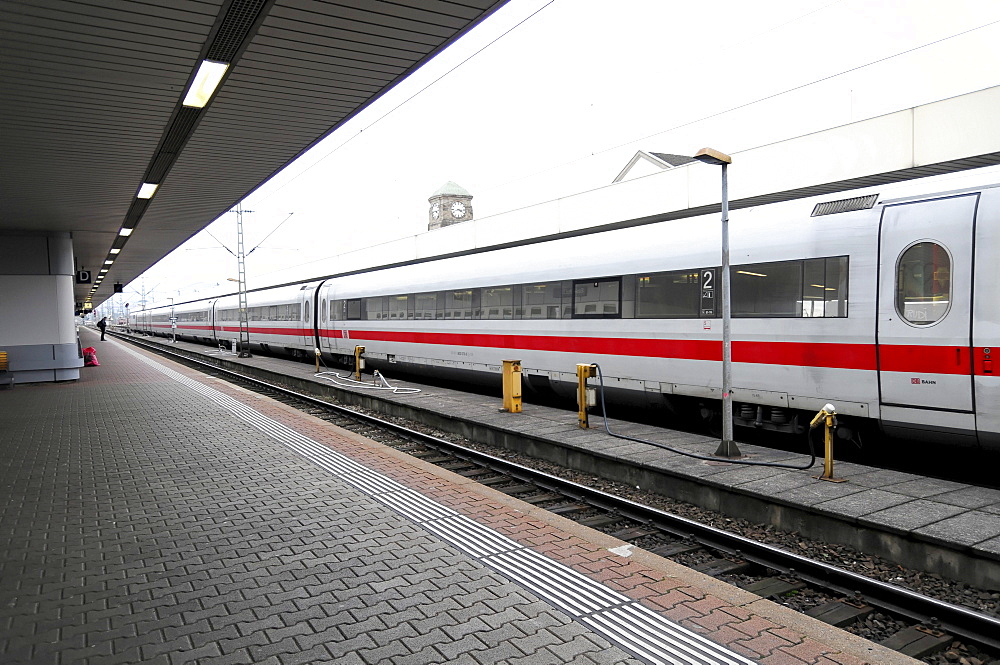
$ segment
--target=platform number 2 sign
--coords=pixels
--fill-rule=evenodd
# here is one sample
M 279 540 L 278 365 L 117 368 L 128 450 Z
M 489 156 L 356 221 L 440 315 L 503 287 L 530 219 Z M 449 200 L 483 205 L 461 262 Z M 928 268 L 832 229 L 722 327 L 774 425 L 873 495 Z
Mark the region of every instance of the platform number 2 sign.
M 717 269 L 713 268 L 701 269 L 701 315 L 712 317 L 716 316 L 716 283 Z

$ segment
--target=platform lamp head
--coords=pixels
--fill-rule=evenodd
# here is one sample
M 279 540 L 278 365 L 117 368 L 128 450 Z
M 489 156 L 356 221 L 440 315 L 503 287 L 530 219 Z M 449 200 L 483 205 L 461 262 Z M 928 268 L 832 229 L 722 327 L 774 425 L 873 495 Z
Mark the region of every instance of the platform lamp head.
M 693 158 L 705 163 L 718 166 L 731 164 L 732 160 L 730 156 L 710 148 L 702 148 Z

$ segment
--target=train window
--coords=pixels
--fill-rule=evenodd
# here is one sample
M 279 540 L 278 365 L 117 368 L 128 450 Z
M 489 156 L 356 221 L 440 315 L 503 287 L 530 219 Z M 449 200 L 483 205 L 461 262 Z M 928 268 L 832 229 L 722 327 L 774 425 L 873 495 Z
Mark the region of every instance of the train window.
M 932 242 L 919 242 L 907 248 L 902 254 L 897 264 L 896 277 L 896 309 L 900 316 L 906 321 L 914 325 L 930 325 L 944 318 L 950 308 L 951 288 L 950 276 L 951 268 L 951 259 L 947 251 L 942 245 Z
M 301 305 L 296 303 L 297 304 L 290 305 L 289 321 L 296 321 L 300 320 L 302 309 Z M 309 303 L 307 301 L 306 305 L 308 310 Z
M 638 276 L 637 318 L 696 318 L 701 316 L 701 271 L 695 269 L 663 272 Z
M 828 258 L 810 259 L 803 261 L 802 312 L 802 317 L 817 317 L 834 318 L 847 316 L 847 257 L 830 257 Z
M 801 317 L 803 260 L 795 261 L 775 262 L 734 266 L 731 271 L 731 282 L 732 294 L 731 309 L 733 317 Z
M 848 316 L 848 283 L 849 279 L 848 260 L 847 256 L 831 257 L 825 259 L 826 271 L 826 279 L 825 283 L 827 294 L 825 317 L 830 318 Z
M 346 305 L 345 320 L 360 320 L 364 317 L 362 300 L 358 299 L 346 301 Z
M 731 276 L 733 316 L 766 318 L 771 317 L 835 318 L 847 316 L 848 302 L 848 256 L 833 257 L 732 266 Z
M 409 302 L 411 298 L 409 295 L 397 295 L 388 297 L 388 318 L 391 320 L 404 320 L 408 318 L 412 318 L 412 312 L 410 311 Z
M 513 291 L 513 286 L 505 286 L 501 287 L 489 287 L 481 289 L 481 297 L 482 319 L 512 319 L 514 306 Z
M 437 292 L 421 293 L 415 294 L 414 315 L 416 319 L 433 319 L 437 318 Z
M 375 297 L 373 298 L 367 298 L 365 301 L 366 316 L 362 317 L 370 320 L 382 320 L 386 318 L 387 302 L 387 297 Z
M 575 281 L 573 285 L 573 318 L 620 318 L 621 306 L 621 278 L 607 279 L 609 278 Z
M 453 291 L 445 292 L 445 319 L 480 319 L 480 294 L 478 289 L 468 289 L 467 290 Z
M 561 318 L 562 298 L 562 282 L 556 282 L 521 285 L 522 311 L 522 319 L 556 319 Z

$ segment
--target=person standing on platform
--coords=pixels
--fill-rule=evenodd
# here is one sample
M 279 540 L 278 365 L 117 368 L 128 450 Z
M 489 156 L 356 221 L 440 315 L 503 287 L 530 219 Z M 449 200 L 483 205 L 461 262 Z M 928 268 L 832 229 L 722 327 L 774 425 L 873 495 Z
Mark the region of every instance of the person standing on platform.
M 105 337 L 107 322 L 106 317 L 104 317 L 97 323 L 97 327 L 101 330 L 101 336 L 100 340 L 105 342 Z

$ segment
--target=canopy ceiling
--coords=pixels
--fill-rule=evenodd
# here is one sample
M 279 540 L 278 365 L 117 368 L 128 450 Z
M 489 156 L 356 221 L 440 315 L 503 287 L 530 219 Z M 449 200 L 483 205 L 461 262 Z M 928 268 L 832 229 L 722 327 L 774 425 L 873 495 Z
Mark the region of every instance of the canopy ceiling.
M 157 0 L 4 0 L 0 5 L 0 155 L 0 232 L 71 232 L 77 269 L 98 272 L 116 247 L 122 249 L 92 300 L 95 306 L 112 294 L 112 283 L 131 281 L 502 5 L 507 0 L 172 0 L 166 4 Z M 203 58 L 231 63 L 225 79 L 207 107 L 200 109 L 181 106 L 187 88 Z M 142 182 L 161 184 L 150 201 L 135 198 Z M 85 302 L 93 285 L 76 285 L 76 301 Z M 119 236 L 121 227 L 136 227 L 130 237 Z

